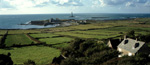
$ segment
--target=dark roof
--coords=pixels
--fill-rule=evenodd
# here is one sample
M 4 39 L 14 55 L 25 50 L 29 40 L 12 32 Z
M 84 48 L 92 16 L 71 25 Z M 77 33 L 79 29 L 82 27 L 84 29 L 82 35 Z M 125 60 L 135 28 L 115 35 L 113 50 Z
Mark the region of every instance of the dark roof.
M 112 39 L 114 40 L 110 40 L 112 48 L 117 49 L 117 46 L 122 42 L 118 39 Z
M 124 39 L 118 46 L 119 48 L 123 49 L 132 53 L 137 53 L 140 48 L 145 44 L 145 42 L 139 41 L 133 39 L 127 38 L 128 39 Z

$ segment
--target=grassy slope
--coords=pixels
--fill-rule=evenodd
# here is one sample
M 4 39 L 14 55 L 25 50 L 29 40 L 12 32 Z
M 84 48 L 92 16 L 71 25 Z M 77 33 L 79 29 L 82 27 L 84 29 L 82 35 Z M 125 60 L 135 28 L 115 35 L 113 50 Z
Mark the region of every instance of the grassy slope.
M 119 36 L 119 34 L 115 35 L 107 35 L 109 34 L 104 35 L 100 35 L 96 34 L 98 35 L 94 34 L 95 35 L 87 34 L 82 33 L 84 34 L 77 33 L 67 32 L 59 32 L 54 34 L 64 35 L 76 37 L 83 38 L 92 38 L 105 39 L 113 37 Z
M 2 37 L 4 36 L 0 36 L 0 40 Z
M 71 36 L 75 37 L 86 38 L 90 38 L 107 39 L 113 37 L 115 37 L 121 35 L 123 35 L 118 33 L 123 32 L 123 34 L 131 30 L 135 30 L 136 35 L 137 34 L 141 33 L 139 34 L 149 34 L 150 30 L 150 25 L 148 24 L 137 24 L 140 23 L 135 20 L 126 20 L 124 21 L 114 21 L 98 23 L 84 25 L 74 26 L 64 27 L 48 28 L 43 29 L 27 30 L 9 30 L 9 34 L 14 34 L 31 33 L 39 33 L 41 34 L 35 34 L 31 35 L 33 34 L 30 35 L 36 38 L 39 37 L 49 37 L 51 38 L 47 38 L 39 39 L 40 41 L 47 42 L 47 44 L 57 44 L 57 45 L 53 45 L 53 47 L 60 47 L 62 48 L 68 46 L 68 44 L 63 42 L 71 41 L 70 40 L 70 38 L 62 37 L 52 38 L 53 34 L 51 36 L 51 33 L 47 33 L 49 34 L 47 35 L 44 33 L 40 33 L 42 32 L 53 32 L 54 34 L 63 35 Z M 36 51 L 39 52 L 41 52 L 41 56 L 34 57 L 37 58 L 32 60 L 36 61 L 39 65 L 40 64 L 44 62 L 48 62 L 48 61 L 44 59 L 48 59 L 44 56 L 48 56 L 50 55 L 54 56 L 56 54 L 50 53 L 52 52 L 57 52 L 54 50 L 50 50 L 50 51 L 46 49 L 44 48 L 46 47 L 42 47 L 38 48 L 39 49 L 42 51 L 36 50 L 38 49 L 37 48 L 32 51 L 32 49 L 34 46 L 31 46 L 32 48 L 28 47 L 20 48 L 20 51 L 19 48 L 14 50 L 0 50 L 0 53 L 10 52 L 14 52 L 15 54 L 19 54 L 18 55 L 19 57 L 17 58 L 21 57 L 20 55 L 23 53 L 25 54 L 26 53 L 22 52 L 24 51 L 29 53 L 29 55 L 26 54 L 26 55 L 22 55 L 22 57 L 22 58 L 26 58 L 25 56 L 35 55 L 36 55 Z M 48 55 L 42 55 L 42 53 L 46 53 L 45 54 L 49 53 L 50 54 Z M 37 61 L 38 57 L 43 58 L 39 60 L 41 61 Z M 143 22 L 146 20 L 144 19 L 139 20 Z M 16 37 L 14 36 L 13 36 L 9 38 L 11 38 L 12 39 Z M 94 30 L 87 30 L 89 29 L 96 29 Z M 17 57 L 17 55 L 13 55 L 15 56 L 13 57 Z M 61 43 L 63 44 L 58 44 L 56 43 Z M 115 27 L 115 26 L 119 26 L 120 27 Z M 30 53 L 32 52 L 34 52 L 35 53 Z M 19 60 L 18 63 L 20 63 Z M 9 43 L 11 43 L 10 41 Z M 17 62 L 16 60 L 15 62 Z
M 31 44 L 33 41 L 28 38 L 25 34 L 19 34 L 17 35 L 8 35 L 6 40 L 5 41 L 6 46 L 12 46 L 13 44 L 17 44 L 22 45 Z
M 123 26 L 119 26 L 121 27 L 114 27 L 101 29 L 93 30 L 79 31 L 74 31 L 60 32 L 56 32 L 55 34 L 61 35 L 65 35 L 70 36 L 84 38 L 92 38 L 105 39 L 118 36 L 123 35 L 119 33 L 122 32 L 124 34 L 128 32 L 128 31 L 135 30 L 136 35 L 139 34 L 145 34 L 143 35 L 148 34 L 149 34 L 150 30 L 150 28 L 148 27 L 139 27 L 141 26 L 137 27 Z
M 44 47 L 40 46 L 42 47 L 38 46 L 40 47 L 34 46 L 30 46 L 30 47 L 16 48 L 11 49 L 13 50 L 8 50 L 0 49 L 0 54 L 3 54 L 1 53 L 6 54 L 9 52 L 11 53 L 11 57 L 15 65 L 16 64 L 23 64 L 23 62 L 27 61 L 29 59 L 34 60 L 36 64 L 41 65 L 45 65 L 52 62 L 52 60 L 54 57 L 58 57 L 60 55 L 60 51 L 56 49 L 48 47 Z
M 4 35 L 6 32 L 6 30 L 0 30 L 0 35 Z
M 67 43 L 60 43 L 62 44 L 52 45 L 52 47 L 59 48 L 65 48 L 69 46 L 69 44 Z
M 64 37 L 58 37 L 54 38 L 49 38 L 39 39 L 40 41 L 45 42 L 48 44 L 52 44 L 63 43 L 68 42 L 72 40 L 72 38 Z
M 59 35 L 55 35 L 50 33 L 44 33 L 40 34 L 30 34 L 30 35 L 35 38 L 46 37 L 50 37 L 57 36 Z
M 9 29 L 8 34 L 17 34 L 30 33 L 41 33 L 41 31 L 33 30 L 10 30 Z

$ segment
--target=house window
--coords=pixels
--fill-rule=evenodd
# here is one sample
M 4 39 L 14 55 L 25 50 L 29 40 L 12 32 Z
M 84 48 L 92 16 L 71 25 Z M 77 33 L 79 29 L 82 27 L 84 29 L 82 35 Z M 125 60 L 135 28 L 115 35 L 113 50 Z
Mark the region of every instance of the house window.
M 132 53 L 128 53 L 128 56 L 132 56 Z
M 119 48 L 118 49 L 120 53 L 121 51 L 123 50 Z

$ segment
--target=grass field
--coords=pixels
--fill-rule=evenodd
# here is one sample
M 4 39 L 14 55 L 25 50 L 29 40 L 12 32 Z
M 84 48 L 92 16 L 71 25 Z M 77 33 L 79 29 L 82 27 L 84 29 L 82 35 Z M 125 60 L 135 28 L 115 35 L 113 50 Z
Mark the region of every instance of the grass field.
M 52 37 L 57 36 L 59 35 L 55 35 L 50 33 L 44 33 L 40 34 L 31 34 L 29 35 L 35 38 L 47 37 L 51 38 Z
M 22 65 L 23 63 L 24 62 L 28 60 L 29 59 L 35 61 L 36 64 L 39 65 L 43 65 L 50 64 L 51 63 L 53 58 L 56 57 L 58 57 L 60 55 L 60 51 L 56 49 L 48 47 L 46 47 L 40 46 L 42 47 L 38 46 L 30 46 L 30 47 L 16 48 L 11 49 L 13 50 L 8 50 L 0 49 L 0 54 L 7 54 L 9 51 L 11 53 L 11 57 L 14 63 L 15 64 L 20 65 L 18 64 Z
M 0 40 L 2 37 L 4 36 L 0 36 Z
M 66 43 L 74 39 L 74 37 L 85 38 L 96 38 L 102 41 L 101 39 L 115 38 L 116 39 L 120 38 L 120 36 L 125 34 L 129 31 L 133 30 L 135 31 L 135 35 L 141 34 L 144 35 L 150 34 L 150 27 L 149 22 L 150 24 L 150 18 L 147 19 L 143 18 L 142 19 L 130 20 L 123 20 L 109 21 L 105 21 L 99 22 L 99 21 L 95 23 L 82 25 L 65 27 L 45 28 L 43 29 L 22 30 L 8 30 L 8 34 L 15 34 L 13 35 L 8 35 L 6 40 L 5 41 L 6 46 L 8 47 L 14 45 L 12 44 L 21 45 L 31 44 L 33 41 L 28 38 L 24 33 L 30 33 L 30 37 L 31 36 L 34 38 L 38 38 L 38 40 L 42 42 L 46 42 L 46 44 L 48 44 L 52 45 L 53 48 L 47 47 L 40 45 L 42 46 L 31 46 L 19 48 L 13 48 L 12 46 L 12 50 L 8 50 L 0 49 L 0 54 L 4 53 L 6 54 L 9 52 L 11 52 L 11 57 L 13 60 L 15 64 L 21 64 L 29 59 L 33 60 L 35 61 L 37 65 L 45 65 L 51 63 L 53 58 L 60 55 L 60 51 L 57 49 L 53 49 L 56 48 L 64 48 L 70 45 L 68 44 L 70 43 Z M 0 38 L 5 34 L 7 30 L 0 30 Z M 141 24 L 141 22 L 146 22 L 146 24 Z M 64 37 L 59 37 L 60 35 Z
M 41 31 L 33 30 L 10 30 L 9 29 L 8 34 L 18 34 L 31 33 L 41 33 Z
M 51 32 L 60 32 L 65 31 L 78 30 L 82 30 L 95 29 L 99 29 L 112 27 L 117 26 L 121 26 L 123 24 L 118 24 L 116 25 L 116 23 L 112 23 L 111 21 L 111 23 L 109 22 L 107 23 L 95 23 L 83 25 L 74 26 L 64 27 L 60 27 L 50 28 L 42 29 L 38 29 L 38 31 Z
M 150 30 L 150 28 L 144 27 L 127 27 L 121 26 L 123 27 L 114 27 L 103 29 L 94 30 L 80 31 L 75 31 L 61 32 L 57 32 L 54 34 L 69 36 L 77 37 L 82 38 L 92 38 L 105 39 L 114 37 L 119 36 L 125 34 L 129 31 L 134 30 L 136 34 L 137 36 L 137 34 L 141 34 L 146 35 L 144 34 L 149 34 Z
M 63 43 L 68 42 L 72 40 L 72 38 L 64 37 L 57 37 L 55 38 L 47 38 L 39 39 L 40 41 L 45 42 L 47 43 L 45 44 L 52 44 Z
M 6 46 L 8 47 L 14 45 L 12 44 L 19 45 L 24 45 L 31 44 L 33 41 L 28 38 L 25 34 L 19 34 L 17 35 L 8 35 L 5 41 Z
M 63 35 L 70 36 L 82 38 L 91 38 L 104 39 L 115 37 L 121 35 L 119 34 L 115 35 L 111 35 L 105 34 L 105 35 L 93 34 L 95 35 L 91 34 L 86 34 L 82 33 L 84 34 L 78 33 L 66 32 L 58 32 L 54 34 Z M 88 31 L 87 30 L 87 32 L 88 32 Z
M 52 47 L 59 48 L 65 48 L 69 46 L 71 44 L 66 43 L 62 43 L 60 44 L 52 45 Z
M 7 31 L 8 30 L 0 30 L 0 35 L 4 35 Z

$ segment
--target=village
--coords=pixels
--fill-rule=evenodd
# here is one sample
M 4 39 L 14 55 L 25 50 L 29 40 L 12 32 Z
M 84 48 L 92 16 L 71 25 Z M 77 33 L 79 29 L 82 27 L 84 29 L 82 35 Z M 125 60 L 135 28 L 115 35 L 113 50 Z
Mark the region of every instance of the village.
M 87 23 L 86 20 L 77 20 L 71 19 L 65 20 L 61 19 L 63 20 L 57 18 L 55 19 L 52 18 L 48 20 L 36 21 L 32 21 L 27 24 L 30 25 L 40 25 L 44 26 L 51 25 L 59 24 L 61 26 L 69 26 L 73 25 L 86 24 Z

